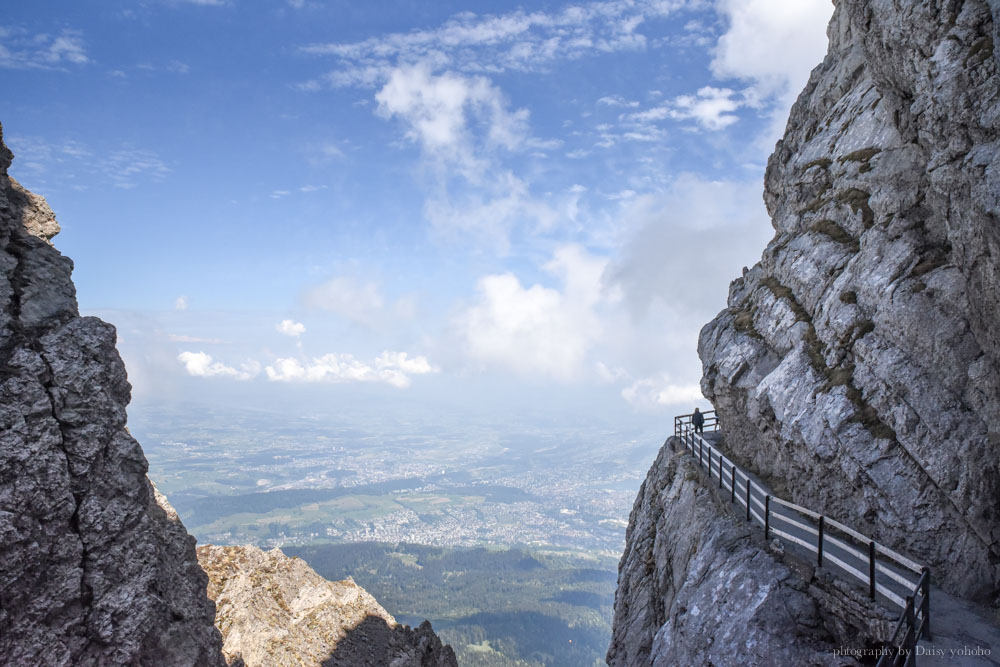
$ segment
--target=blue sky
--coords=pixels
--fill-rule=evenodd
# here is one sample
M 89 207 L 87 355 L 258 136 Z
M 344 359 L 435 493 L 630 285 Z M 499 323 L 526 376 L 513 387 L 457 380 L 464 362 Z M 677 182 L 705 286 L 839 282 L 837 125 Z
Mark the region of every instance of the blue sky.
M 47 197 L 64 228 L 55 245 L 74 260 L 80 309 L 115 323 L 136 397 L 306 407 L 352 398 L 578 411 L 626 420 L 641 414 L 658 420 L 698 401 L 697 331 L 724 306 L 728 282 L 756 260 L 772 233 L 761 199 L 764 165 L 795 97 L 825 52 L 830 0 L 676 0 L 513 3 L 184 0 L 38 2 L 8 6 L 0 22 L 0 122 L 16 158 L 10 173 L 30 189 Z

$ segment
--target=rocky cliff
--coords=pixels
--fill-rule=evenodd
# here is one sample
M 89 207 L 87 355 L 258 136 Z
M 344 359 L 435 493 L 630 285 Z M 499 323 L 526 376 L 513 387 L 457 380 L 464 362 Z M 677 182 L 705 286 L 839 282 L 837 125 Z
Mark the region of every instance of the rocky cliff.
M 223 650 L 229 664 L 250 667 L 276 667 L 295 665 L 362 667 L 458 667 L 452 647 L 443 645 L 426 621 L 416 630 L 401 625 L 362 588 L 350 580 L 331 582 L 321 577 L 300 559 L 287 557 L 277 549 L 266 553 L 255 547 L 209 546 L 198 547 L 198 559 L 210 577 L 209 595 L 217 605 L 217 624 L 224 638 Z
M 765 478 L 781 496 L 824 512 L 931 566 L 941 587 L 963 596 L 990 600 L 1000 589 L 1000 170 L 1000 53 L 995 49 L 1000 3 L 977 0 L 897 3 L 889 0 L 840 0 L 829 28 L 830 50 L 792 110 L 785 135 L 768 162 L 764 196 L 776 233 L 759 263 L 731 285 L 728 308 L 702 330 L 699 348 L 704 367 L 703 390 L 719 412 L 732 456 Z
M 959 596 L 993 603 L 1000 588 L 1000 131 L 1000 53 L 996 49 L 1000 3 L 995 0 L 838 0 L 829 30 L 830 50 L 793 107 L 785 134 L 767 164 L 764 196 L 776 233 L 759 262 L 731 284 L 728 307 L 702 330 L 698 348 L 704 368 L 702 388 L 722 419 L 727 453 L 783 497 L 827 514 L 930 566 L 936 583 Z M 836 664 L 833 646 L 860 647 L 882 635 L 878 613 L 837 583 L 774 553 L 727 519 L 725 507 L 681 461 L 662 451 L 641 490 L 632 514 L 620 570 L 609 664 Z
M 147 464 L 140 447 L 125 428 L 130 389 L 123 364 L 115 348 L 115 328 L 93 317 L 79 317 L 71 275 L 72 263 L 49 244 L 60 228 L 44 199 L 24 190 L 7 172 L 13 156 L 3 143 L 0 128 L 0 665 L 105 665 L 110 664 L 223 665 L 220 636 L 213 626 L 214 606 L 205 594 L 207 578 L 196 562 L 194 541 L 146 477 Z
M 642 486 L 631 514 L 619 575 L 612 642 L 606 660 L 613 667 L 693 665 L 827 665 L 857 664 L 836 654 L 838 647 L 858 648 L 884 635 L 895 615 L 871 603 L 860 590 L 764 544 L 762 534 L 731 511 L 728 492 L 721 498 L 691 457 L 673 450 L 673 439 L 661 451 Z
M 44 198 L 26 191 L 7 173 L 13 156 L 3 143 L 0 126 L 0 666 L 154 665 L 168 667 L 226 667 L 226 657 L 241 656 L 246 665 L 322 664 L 329 666 L 456 667 L 454 652 L 442 644 L 426 622 L 415 630 L 400 625 L 365 591 L 351 582 L 326 582 L 301 561 L 247 547 L 206 547 L 201 551 L 212 585 L 196 557 L 195 543 L 167 501 L 146 478 L 147 463 L 140 446 L 125 427 L 130 390 L 112 326 L 94 317 L 79 317 L 71 275 L 73 264 L 50 244 L 60 227 Z

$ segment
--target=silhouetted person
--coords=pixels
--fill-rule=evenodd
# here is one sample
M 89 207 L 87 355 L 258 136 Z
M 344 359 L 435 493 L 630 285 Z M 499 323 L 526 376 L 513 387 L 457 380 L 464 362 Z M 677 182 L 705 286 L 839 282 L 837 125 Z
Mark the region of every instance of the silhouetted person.
M 692 424 L 694 425 L 694 429 L 696 433 L 703 434 L 704 419 L 703 415 L 698 408 L 695 408 L 694 412 L 691 418 Z

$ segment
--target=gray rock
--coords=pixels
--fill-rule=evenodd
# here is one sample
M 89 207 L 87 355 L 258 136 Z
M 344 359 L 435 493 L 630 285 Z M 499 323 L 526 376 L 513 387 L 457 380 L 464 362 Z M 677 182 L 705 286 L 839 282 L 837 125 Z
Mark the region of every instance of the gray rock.
M 443 645 L 426 620 L 415 630 L 400 624 L 366 591 L 351 580 L 332 582 L 321 577 L 301 559 L 287 557 L 278 549 L 266 552 L 251 546 L 206 546 L 198 547 L 198 559 L 210 577 L 209 594 L 217 606 L 217 625 L 224 638 L 224 652 L 229 664 L 247 667 L 384 667 L 457 667 L 456 657 L 450 646 Z
M 812 568 L 801 563 L 780 562 L 763 541 L 760 530 L 755 538 L 746 523 L 729 511 L 728 494 L 722 499 L 713 485 L 708 485 L 690 455 L 673 452 L 669 444 L 663 447 L 640 490 L 627 529 L 626 550 L 620 562 L 612 640 L 606 660 L 611 667 L 649 665 L 830 665 L 855 664 L 834 653 L 839 646 L 862 647 L 867 639 L 883 637 L 893 616 L 873 605 L 850 586 L 841 587 L 837 580 L 814 576 Z
M 998 6 L 984 1 L 899 3 L 888 0 L 840 0 L 829 29 L 830 51 L 792 109 L 785 134 L 768 163 L 764 196 L 776 233 L 759 263 L 731 284 L 728 308 L 702 330 L 698 349 L 704 365 L 703 392 L 717 407 L 734 460 L 756 471 L 782 496 L 836 518 L 931 567 L 938 584 L 957 595 L 984 600 L 1000 592 L 1000 128 L 1000 52 L 996 51 Z
M 13 156 L 3 143 L 0 128 L 0 603 L 0 665 L 223 665 L 220 635 L 213 625 L 214 606 L 206 594 L 207 578 L 197 563 L 193 542 L 173 511 L 146 478 L 147 463 L 140 448 L 125 427 L 130 388 L 123 364 L 115 348 L 115 328 L 95 318 L 79 318 L 71 277 L 72 263 L 52 247 L 50 240 L 60 229 L 44 199 L 26 191 L 6 174 Z

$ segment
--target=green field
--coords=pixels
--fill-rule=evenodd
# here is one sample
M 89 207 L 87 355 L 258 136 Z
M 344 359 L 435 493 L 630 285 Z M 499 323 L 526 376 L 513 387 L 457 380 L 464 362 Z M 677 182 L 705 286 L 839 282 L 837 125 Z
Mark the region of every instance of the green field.
M 351 576 L 400 621 L 414 626 L 428 618 L 444 641 L 453 646 L 463 667 L 583 667 L 601 665 L 609 642 L 617 566 L 616 561 L 556 550 L 488 549 L 449 549 L 407 544 L 358 543 L 284 548 L 286 554 L 303 558 L 325 578 L 336 580 Z

